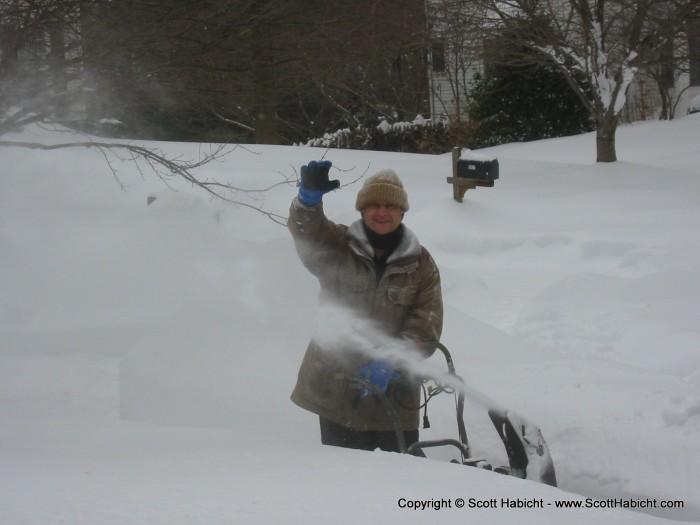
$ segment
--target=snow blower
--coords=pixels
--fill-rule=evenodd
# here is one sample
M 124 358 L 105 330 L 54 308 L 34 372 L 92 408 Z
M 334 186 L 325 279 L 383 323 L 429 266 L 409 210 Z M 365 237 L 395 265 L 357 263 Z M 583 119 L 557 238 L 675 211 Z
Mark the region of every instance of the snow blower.
M 389 401 L 385 392 L 368 381 L 357 379 L 355 386 L 369 390 L 380 399 L 396 433 L 400 452 L 426 458 L 425 449 L 437 447 L 454 447 L 459 451 L 461 459 L 454 462 L 534 481 L 556 486 L 556 476 L 550 452 L 539 428 L 522 417 L 510 410 L 492 406 L 488 408 L 488 414 L 506 450 L 509 465 L 494 467 L 484 458 L 472 457 L 470 446 L 464 421 L 464 408 L 467 391 L 466 385 L 461 377 L 457 376 L 450 352 L 443 344 L 437 342 L 436 347 L 443 353 L 447 362 L 448 374 L 443 377 L 422 377 L 424 403 L 418 409 L 424 409 L 424 428 L 427 428 L 427 404 L 432 398 L 441 393 L 455 394 L 456 400 L 456 417 L 458 438 L 451 438 L 421 441 L 406 446 L 403 430 L 399 417 Z M 432 382 L 430 389 L 425 386 Z

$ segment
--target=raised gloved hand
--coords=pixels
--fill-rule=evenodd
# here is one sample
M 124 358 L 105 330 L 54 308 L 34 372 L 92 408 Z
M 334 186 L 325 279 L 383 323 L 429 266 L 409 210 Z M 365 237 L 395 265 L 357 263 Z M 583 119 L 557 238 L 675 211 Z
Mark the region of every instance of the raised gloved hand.
M 328 159 L 322 161 L 312 161 L 307 165 L 301 166 L 301 174 L 298 197 L 301 202 L 308 206 L 313 206 L 321 202 L 323 195 L 339 187 L 341 181 L 337 180 L 329 181 L 329 170 L 332 164 Z
M 357 373 L 358 378 L 371 384 L 383 392 L 386 392 L 390 381 L 399 379 L 400 375 L 397 370 L 397 366 L 391 361 L 384 359 L 380 359 L 367 364 L 360 368 Z M 360 398 L 370 395 L 374 395 L 373 390 L 368 388 L 362 388 L 360 392 Z

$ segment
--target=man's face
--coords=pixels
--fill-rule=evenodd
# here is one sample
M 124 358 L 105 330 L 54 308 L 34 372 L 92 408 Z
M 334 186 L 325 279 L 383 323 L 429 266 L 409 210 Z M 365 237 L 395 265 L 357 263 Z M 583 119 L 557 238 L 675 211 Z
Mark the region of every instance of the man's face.
M 362 215 L 365 224 L 369 229 L 378 234 L 387 234 L 396 230 L 400 225 L 402 221 L 404 211 L 401 207 L 381 201 L 371 203 L 364 208 Z

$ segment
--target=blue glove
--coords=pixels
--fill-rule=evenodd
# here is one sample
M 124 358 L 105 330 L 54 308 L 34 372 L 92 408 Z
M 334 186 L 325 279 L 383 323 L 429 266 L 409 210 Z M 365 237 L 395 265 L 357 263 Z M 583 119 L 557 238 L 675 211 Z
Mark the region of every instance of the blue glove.
M 362 366 L 357 373 L 358 378 L 371 384 L 379 388 L 382 392 L 386 392 L 389 382 L 393 380 L 398 380 L 400 376 L 394 363 L 385 359 L 381 359 Z M 370 395 L 374 395 L 373 391 L 367 388 L 362 388 L 360 392 L 360 398 Z
M 322 200 L 323 195 L 328 192 L 320 190 L 310 190 L 300 186 L 298 193 L 298 198 L 300 202 L 307 206 L 314 206 L 320 203 Z
M 339 187 L 340 183 L 339 180 L 330 181 L 328 172 L 333 163 L 327 160 L 321 161 L 312 161 L 307 165 L 301 166 L 301 174 L 298 197 L 301 202 L 308 206 L 313 206 L 320 203 L 323 195 Z

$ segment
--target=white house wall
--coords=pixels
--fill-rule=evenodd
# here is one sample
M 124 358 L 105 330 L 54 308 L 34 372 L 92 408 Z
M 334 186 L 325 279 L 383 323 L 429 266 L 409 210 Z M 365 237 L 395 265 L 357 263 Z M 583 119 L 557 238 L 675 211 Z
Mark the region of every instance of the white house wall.
M 466 105 L 466 97 L 471 91 L 471 84 L 478 68 L 474 68 L 467 71 L 450 71 L 457 63 L 470 64 L 470 59 L 458 60 L 447 58 L 446 62 L 447 72 L 434 72 L 432 66 L 429 70 L 430 100 L 431 117 L 435 119 L 442 117 L 454 118 L 459 116 L 462 121 L 468 119 Z M 627 95 L 627 102 L 621 114 L 622 120 L 626 122 L 654 119 L 658 118 L 661 110 L 661 100 L 657 85 L 652 79 L 645 78 L 641 72 L 630 86 Z M 682 74 L 676 79 L 675 86 L 672 92 L 672 118 L 682 117 L 688 113 L 691 101 L 700 94 L 700 86 L 689 86 L 690 79 L 688 74 Z M 459 92 L 459 101 L 455 97 L 452 78 L 456 74 L 465 79 L 458 82 Z M 450 50 L 446 49 L 445 53 L 448 58 L 455 53 L 454 49 Z M 442 0 L 431 0 L 431 4 L 437 4 Z
M 448 71 L 443 73 L 437 73 L 430 69 L 430 76 L 429 80 L 430 88 L 430 103 L 431 117 L 435 119 L 447 117 L 454 118 L 459 114 L 463 121 L 467 115 L 467 109 L 468 97 L 471 92 L 474 77 L 478 70 L 477 68 L 472 68 L 465 71 L 457 71 L 458 80 L 452 80 L 454 74 L 449 70 L 450 66 L 448 63 Z M 455 87 L 458 91 L 455 95 Z

